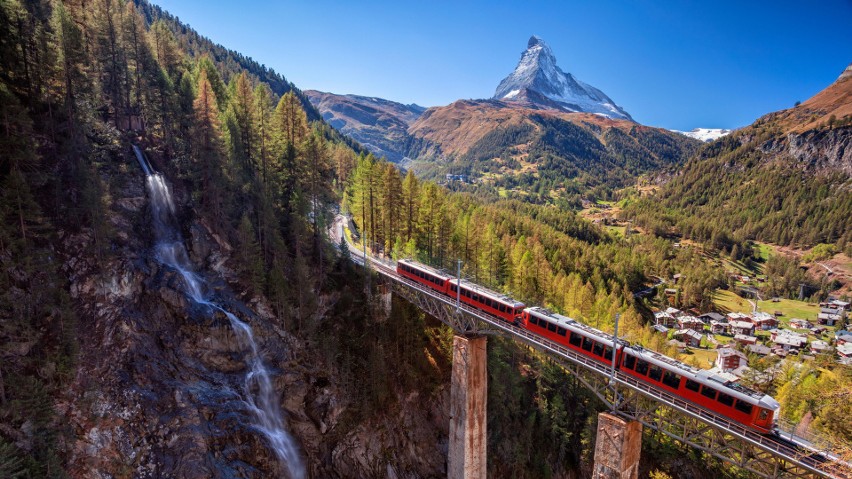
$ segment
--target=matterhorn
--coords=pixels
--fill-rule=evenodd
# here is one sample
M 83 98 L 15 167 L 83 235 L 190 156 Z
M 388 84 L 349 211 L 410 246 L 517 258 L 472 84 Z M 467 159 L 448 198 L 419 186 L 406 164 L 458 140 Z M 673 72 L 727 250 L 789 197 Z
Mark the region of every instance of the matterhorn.
M 574 112 L 588 112 L 616 119 L 632 120 L 630 115 L 599 89 L 578 80 L 570 73 L 565 73 L 557 66 L 555 57 L 551 49 L 543 40 L 536 36 L 532 36 L 515 70 L 499 83 L 493 99 L 502 101 L 522 103 L 532 107 Z

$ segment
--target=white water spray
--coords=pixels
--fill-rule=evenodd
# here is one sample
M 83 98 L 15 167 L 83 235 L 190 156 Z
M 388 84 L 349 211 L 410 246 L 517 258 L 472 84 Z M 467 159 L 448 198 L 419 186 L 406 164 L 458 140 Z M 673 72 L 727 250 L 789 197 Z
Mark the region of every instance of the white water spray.
M 244 381 L 244 401 L 256 419 L 256 426 L 264 435 L 291 479 L 303 479 L 306 475 L 297 443 L 287 431 L 278 398 L 273 387 L 269 373 L 263 362 L 250 326 L 209 299 L 206 282 L 194 272 L 174 217 L 175 209 L 170 190 L 163 177 L 152 169 L 140 149 L 133 145 L 137 159 L 146 175 L 147 187 L 151 200 L 151 208 L 155 237 L 155 252 L 157 260 L 179 272 L 185 283 L 185 294 L 197 303 L 222 312 L 226 315 L 242 347 L 249 350 L 250 355 L 247 359 L 249 370 Z

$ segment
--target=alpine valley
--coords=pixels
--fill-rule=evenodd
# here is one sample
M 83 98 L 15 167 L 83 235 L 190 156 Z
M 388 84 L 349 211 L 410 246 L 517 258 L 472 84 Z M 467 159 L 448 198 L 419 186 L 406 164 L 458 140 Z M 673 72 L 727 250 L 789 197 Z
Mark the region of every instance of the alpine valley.
M 492 99 L 457 101 L 449 105 L 422 110 L 384 100 L 308 91 L 308 97 L 327 121 L 331 121 L 377 155 L 396 161 L 424 178 L 443 179 L 447 173 L 468 183 L 476 183 L 478 190 L 538 203 L 554 202 L 578 208 L 584 198 L 611 199 L 613 190 L 632 184 L 640 176 L 679 166 L 696 151 L 700 143 L 679 133 L 637 124 L 627 112 L 600 90 L 562 71 L 551 48 L 540 37 L 532 36 L 513 72 L 500 82 Z
M 852 285 L 852 65 L 830 86 L 797 106 L 765 115 L 733 131 L 705 128 L 683 133 L 637 123 L 623 104 L 558 66 L 554 51 L 538 36 L 530 38 L 515 67 L 488 97 L 426 108 L 377 98 L 306 90 L 246 55 L 277 52 L 295 57 L 335 36 L 330 20 L 344 8 L 287 5 L 278 21 L 289 26 L 319 18 L 324 24 L 295 41 L 273 29 L 259 52 L 233 52 L 147 0 L 4 0 L 0 2 L 0 479 L 213 478 L 459 478 L 459 457 L 476 456 L 479 478 L 597 478 L 596 443 L 611 400 L 651 419 L 634 438 L 632 477 L 659 479 L 747 478 L 769 456 L 825 469 L 852 462 L 852 337 L 844 329 Z M 240 2 L 186 2 L 188 11 L 230 15 Z M 732 446 L 743 435 L 779 447 L 774 456 Z M 726 317 L 764 321 L 778 330 L 742 326 L 753 335 L 733 334 Z M 365 32 L 363 6 L 351 1 L 345 22 Z M 781 330 L 800 339 L 800 352 L 776 341 Z M 250 29 L 235 14 L 226 21 L 241 34 Z M 830 454 L 812 451 L 816 444 L 841 445 Z M 721 372 L 725 357 L 744 362 Z M 792 432 L 819 440 L 793 443 Z M 696 439 L 722 449 L 692 448 Z M 325 65 L 320 54 L 304 70 Z M 370 29 L 386 46 L 385 29 Z M 568 371 L 569 360 L 587 372 Z

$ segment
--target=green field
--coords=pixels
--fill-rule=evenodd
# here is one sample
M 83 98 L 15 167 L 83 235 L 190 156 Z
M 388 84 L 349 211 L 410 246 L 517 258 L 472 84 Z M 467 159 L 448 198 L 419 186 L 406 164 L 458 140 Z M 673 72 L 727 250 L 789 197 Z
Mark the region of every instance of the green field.
M 760 311 L 765 311 L 771 313 L 778 311 L 782 312 L 783 316 L 779 318 L 782 322 L 787 322 L 791 319 L 797 318 L 804 319 L 811 321 L 816 321 L 819 308 L 817 304 L 810 304 L 802 301 L 786 299 L 780 299 L 779 302 L 765 301 L 759 301 L 758 306 Z
M 623 238 L 626 228 L 626 226 L 605 226 L 604 228 L 614 236 L 617 238 Z
M 780 299 L 778 303 L 770 300 L 758 301 L 758 310 L 773 314 L 777 311 L 781 312 L 782 316 L 778 317 L 781 326 L 788 328 L 790 320 L 795 318 L 808 320 L 815 324 L 819 310 L 818 304 L 812 304 L 802 301 L 786 299 Z M 730 291 L 724 290 L 718 290 L 714 292 L 713 301 L 717 309 L 722 312 L 735 312 L 750 313 L 752 308 L 749 302 Z M 803 330 L 795 330 L 802 332 L 808 332 Z M 835 328 L 828 327 L 829 331 Z
M 746 299 L 739 296 L 732 291 L 719 289 L 713 293 L 713 302 L 717 309 L 723 313 L 732 312 L 741 312 L 748 313 L 752 311 L 752 306 Z
M 755 242 L 755 247 L 756 245 L 760 257 L 765 261 L 769 259 L 769 257 L 773 255 L 775 251 L 773 247 L 765 243 Z
M 700 367 L 704 369 L 710 369 L 716 359 L 718 354 L 715 349 L 706 349 L 690 348 L 691 353 L 678 353 L 678 359 L 685 362 L 686 362 L 688 358 L 696 358 Z

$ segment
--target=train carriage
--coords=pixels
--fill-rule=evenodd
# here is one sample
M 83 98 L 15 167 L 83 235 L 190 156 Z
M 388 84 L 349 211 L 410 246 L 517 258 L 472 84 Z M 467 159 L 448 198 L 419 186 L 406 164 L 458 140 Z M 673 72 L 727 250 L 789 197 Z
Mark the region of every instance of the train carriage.
M 492 315 L 513 323 L 545 338 L 563 345 L 578 353 L 610 366 L 614 355 L 617 369 L 625 374 L 763 433 L 773 432 L 780 405 L 770 396 L 724 380 L 710 372 L 694 368 L 661 354 L 635 346 L 621 339 L 613 351 L 613 336 L 574 320 L 540 307 L 525 308 L 524 304 L 504 295 L 464 280 L 460 282 L 447 273 L 410 260 L 399 260 L 396 271 L 399 275 Z
M 698 405 L 765 433 L 772 433 L 780 404 L 772 397 L 726 380 L 710 371 L 694 368 L 676 360 L 655 352 L 636 347 L 625 348 L 619 362 L 619 371 L 661 388 Z
M 411 260 L 403 259 L 397 261 L 397 273 L 401 276 L 407 278 L 441 293 L 448 294 L 449 282 L 451 278 L 448 274 L 439 270 L 419 263 Z
M 457 298 L 462 302 L 512 323 L 516 323 L 520 321 L 525 305 L 509 296 L 493 291 L 465 280 L 461 280 L 460 295 L 457 286 L 459 282 L 458 279 L 451 279 L 449 283 L 448 293 L 452 298 Z

